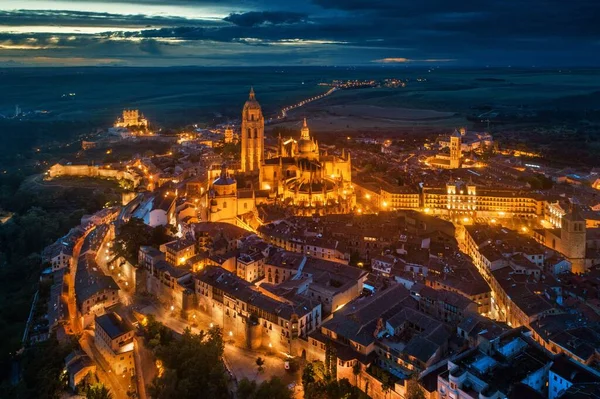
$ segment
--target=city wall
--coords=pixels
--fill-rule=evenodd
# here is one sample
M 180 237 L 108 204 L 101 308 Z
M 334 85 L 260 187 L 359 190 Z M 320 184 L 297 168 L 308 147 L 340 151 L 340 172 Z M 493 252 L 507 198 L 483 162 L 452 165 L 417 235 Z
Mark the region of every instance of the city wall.
M 102 178 L 120 180 L 125 180 L 129 181 L 136 187 L 140 184 L 141 178 L 125 170 L 117 170 L 98 166 L 82 165 L 63 165 L 57 164 L 52 166 L 48 172 L 48 177 L 53 178 L 64 176 L 74 176 L 83 177 Z

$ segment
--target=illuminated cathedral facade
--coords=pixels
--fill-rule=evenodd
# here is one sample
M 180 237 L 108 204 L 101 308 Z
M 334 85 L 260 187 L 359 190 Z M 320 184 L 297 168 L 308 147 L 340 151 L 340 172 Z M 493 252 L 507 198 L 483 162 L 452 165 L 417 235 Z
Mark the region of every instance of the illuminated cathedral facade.
M 277 200 L 289 206 L 294 206 L 301 210 L 319 208 L 323 213 L 332 212 L 348 212 L 355 204 L 355 197 L 351 179 L 351 155 L 343 150 L 341 155 L 331 155 L 324 151 L 320 151 L 318 142 L 311 135 L 305 118 L 299 137 L 284 138 L 279 137 L 275 154 L 265 158 L 264 143 L 264 119 L 260 105 L 256 99 L 254 91 L 252 89 L 242 111 L 241 136 L 241 170 L 245 173 L 258 174 L 259 189 L 270 191 Z

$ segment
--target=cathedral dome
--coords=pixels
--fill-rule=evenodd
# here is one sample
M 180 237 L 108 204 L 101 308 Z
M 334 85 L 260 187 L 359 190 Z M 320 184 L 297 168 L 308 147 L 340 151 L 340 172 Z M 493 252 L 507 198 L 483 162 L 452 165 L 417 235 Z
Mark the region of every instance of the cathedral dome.
M 301 131 L 301 136 L 298 142 L 298 152 L 305 154 L 313 152 L 314 144 L 310 137 L 310 133 L 307 124 L 306 118 L 304 118 L 303 125 Z
M 311 140 L 307 139 L 300 139 L 298 143 L 298 148 L 300 153 L 308 153 L 312 152 L 313 148 L 313 144 Z

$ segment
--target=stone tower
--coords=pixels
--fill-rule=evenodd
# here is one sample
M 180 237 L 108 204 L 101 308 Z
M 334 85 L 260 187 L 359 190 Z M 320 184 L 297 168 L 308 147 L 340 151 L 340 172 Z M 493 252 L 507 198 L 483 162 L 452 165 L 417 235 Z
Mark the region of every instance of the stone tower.
M 241 166 L 243 172 L 248 172 L 259 171 L 264 155 L 264 118 L 259 104 L 256 100 L 254 91 L 251 87 L 249 97 L 244 106 L 242 114 L 241 133 Z
M 572 264 L 572 271 L 575 273 L 581 273 L 585 272 L 586 242 L 586 221 L 579 213 L 575 206 L 571 210 L 571 211 L 562 217 L 561 224 L 561 246 L 562 252 L 569 260 Z
M 233 141 L 233 130 L 230 126 L 226 127 L 224 134 L 224 143 L 232 143 Z
M 455 130 L 453 134 L 451 135 L 450 140 L 450 168 L 454 169 L 460 167 L 462 153 L 461 155 L 462 138 L 461 134 Z

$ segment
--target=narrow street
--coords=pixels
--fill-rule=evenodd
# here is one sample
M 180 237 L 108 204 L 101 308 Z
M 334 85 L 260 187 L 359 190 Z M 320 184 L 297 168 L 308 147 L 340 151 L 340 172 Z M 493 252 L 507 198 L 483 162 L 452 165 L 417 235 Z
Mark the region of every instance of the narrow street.
M 137 391 L 140 399 L 147 399 L 146 389 L 146 385 L 151 383 L 156 374 L 156 367 L 154 363 L 154 357 L 151 351 L 145 347 L 144 343 L 142 338 L 136 336 L 134 339 L 135 341 L 134 350 L 134 354 L 137 382 Z

